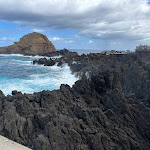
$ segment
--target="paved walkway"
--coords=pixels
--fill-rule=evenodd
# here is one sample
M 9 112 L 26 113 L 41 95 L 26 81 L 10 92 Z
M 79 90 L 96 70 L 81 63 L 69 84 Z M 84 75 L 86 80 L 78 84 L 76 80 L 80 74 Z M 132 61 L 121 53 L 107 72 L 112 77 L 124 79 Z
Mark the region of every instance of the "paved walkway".
M 2 136 L 0 136 L 0 150 L 32 150 L 22 145 L 12 141 Z

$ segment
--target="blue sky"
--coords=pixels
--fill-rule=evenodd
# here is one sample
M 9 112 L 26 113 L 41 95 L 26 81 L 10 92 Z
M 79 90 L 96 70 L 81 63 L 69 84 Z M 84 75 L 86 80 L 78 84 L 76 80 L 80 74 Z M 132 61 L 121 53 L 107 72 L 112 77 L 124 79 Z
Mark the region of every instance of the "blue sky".
M 123 1 L 115 0 L 93 0 L 91 3 L 91 0 L 85 0 L 81 1 L 77 0 L 63 0 L 65 1 L 57 0 L 54 1 L 50 0 L 28 0 L 24 1 L 14 0 L 10 0 L 6 3 L 4 0 L 0 0 L 0 46 L 7 46 L 13 44 L 13 42 L 18 41 L 24 35 L 33 32 L 39 32 L 44 34 L 50 39 L 57 49 L 67 48 L 70 49 L 82 49 L 105 50 L 109 50 L 113 49 L 120 50 L 120 49 L 124 50 L 129 49 L 134 50 L 137 45 L 142 44 L 150 44 L 150 8 L 148 0 L 121 0 Z
M 34 32 L 38 32 L 43 34 L 47 36 L 49 39 L 55 46 L 58 49 L 66 48 L 71 49 L 97 49 L 97 47 L 95 43 L 89 38 L 83 37 L 85 38 L 76 37 L 76 36 L 79 32 L 78 30 L 68 29 L 60 29 L 42 28 L 38 28 L 28 27 L 21 26 L 18 24 L 5 21 L 0 21 L 0 46 L 7 46 L 12 44 L 16 41 L 19 41 L 22 36 L 26 34 Z

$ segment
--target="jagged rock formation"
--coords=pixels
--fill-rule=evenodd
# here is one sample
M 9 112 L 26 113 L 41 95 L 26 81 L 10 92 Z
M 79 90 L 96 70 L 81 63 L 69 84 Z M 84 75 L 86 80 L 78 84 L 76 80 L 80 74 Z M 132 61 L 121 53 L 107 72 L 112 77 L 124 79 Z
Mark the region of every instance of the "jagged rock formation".
M 124 94 L 121 89 L 121 85 L 118 72 L 112 72 L 108 70 L 105 72 L 99 72 L 98 75 L 92 76 L 90 80 L 84 77 L 80 80 L 71 88 L 67 85 L 61 85 L 60 90 L 49 91 L 45 91 L 38 93 L 30 94 L 24 94 L 13 92 L 13 96 L 9 96 L 5 97 L 2 92 L 0 94 L 0 134 L 36 150 L 68 150 L 72 149 L 81 150 L 102 150 L 109 149 L 107 150 L 122 149 L 149 149 L 150 145 L 150 108 L 146 106 L 132 94 Z
M 131 93 L 135 94 L 137 98 L 142 99 L 148 99 L 150 96 L 150 92 L 149 94 L 150 88 L 150 75 L 149 77 L 150 71 L 150 65 L 148 65 L 149 60 L 150 56 L 150 52 L 146 56 L 140 53 L 136 54 L 118 55 L 114 55 L 96 54 L 80 55 L 82 56 L 77 55 L 74 57 L 67 57 L 69 56 L 59 58 L 54 60 L 49 59 L 48 61 L 45 57 L 45 59 L 41 59 L 33 61 L 33 65 L 35 63 L 43 64 L 48 66 L 53 65 L 57 63 L 59 67 L 60 66 L 64 64 L 62 63 L 68 63 L 73 73 L 82 78 L 83 75 L 86 75 L 89 79 L 93 74 L 96 75 L 99 71 L 104 72 L 109 69 L 109 70 L 114 71 L 112 70 L 117 70 L 121 79 L 121 85 L 124 93 Z
M 109 56 L 102 54 L 90 54 L 88 55 L 75 56 L 73 57 L 67 56 L 54 60 L 45 58 L 35 62 L 50 66 L 55 64 L 57 61 L 59 66 L 67 62 L 71 68 L 73 72 L 80 76 L 82 80 L 78 80 L 72 88 L 67 85 L 61 85 L 60 90 L 47 91 L 31 94 L 22 94 L 21 92 L 13 91 L 11 97 L 10 95 L 6 96 L 0 91 L 0 134 L 36 150 L 69 150 L 73 149 L 80 150 L 126 150 L 130 149 L 135 150 L 148 150 L 150 146 L 150 75 L 150 66 L 140 61 L 139 60 L 137 54 L 123 55 L 109 55 Z
M 137 57 L 138 55 L 138 60 L 142 62 L 143 63 L 145 63 L 145 65 L 150 65 L 150 46 L 146 45 L 139 45 L 141 46 L 137 46 L 136 49 Z
M 28 34 L 22 37 L 19 42 L 16 42 L 12 45 L 5 47 L 0 47 L 0 53 L 3 54 L 18 54 L 33 55 L 37 55 L 47 53 L 52 51 L 56 51 L 56 50 L 54 46 L 48 39 L 45 35 L 44 35 L 40 33 L 35 32 Z
M 55 56 L 63 56 L 74 57 L 78 55 L 78 53 L 77 52 L 73 52 L 68 50 L 64 48 L 64 49 L 51 52 L 49 52 L 42 55 L 45 56 L 52 57 Z

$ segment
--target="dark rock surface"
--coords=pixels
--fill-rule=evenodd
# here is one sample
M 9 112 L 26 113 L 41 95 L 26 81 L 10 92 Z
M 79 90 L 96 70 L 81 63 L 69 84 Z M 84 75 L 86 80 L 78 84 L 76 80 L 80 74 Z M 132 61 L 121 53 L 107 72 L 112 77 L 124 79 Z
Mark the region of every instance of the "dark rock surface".
M 36 150 L 105 150 L 148 150 L 150 146 L 150 93 L 150 67 L 141 61 L 139 61 L 137 54 L 121 55 L 87 54 L 87 55 L 64 57 L 53 60 L 44 58 L 34 63 L 37 63 L 47 65 L 51 65 L 57 62 L 60 67 L 64 63 L 68 63 L 73 73 L 80 76 L 81 80 L 79 80 L 71 87 L 67 85 L 61 85 L 60 90 L 47 91 L 31 94 L 23 94 L 13 90 L 13 96 L 5 96 L 0 90 L 0 134 Z
M 107 55 L 98 53 L 96 54 L 92 53 L 87 55 L 78 55 L 70 57 L 66 56 L 56 59 L 53 60 L 54 64 L 58 63 L 58 66 L 62 66 L 64 63 L 68 63 L 73 73 L 82 78 L 83 75 L 86 75 L 90 79 L 92 75 L 96 75 L 99 71 L 104 72 L 107 70 L 112 71 L 117 71 L 119 74 L 119 80 L 120 80 L 123 91 L 125 93 L 135 94 L 138 99 L 146 99 L 148 100 L 150 96 L 150 70 L 149 59 L 146 57 L 150 58 L 150 52 L 148 52 L 147 57 L 142 53 L 138 53 L 123 55 L 125 54 L 115 55 Z M 51 61 L 46 59 L 45 59 L 43 63 L 44 65 L 48 65 L 47 61 Z M 35 62 L 40 64 L 40 60 L 36 60 Z
M 55 47 L 54 46 L 48 39 L 45 35 L 44 35 L 40 33 L 34 32 L 23 36 L 20 40 L 19 42 L 16 42 L 12 45 L 5 47 L 0 47 L 0 53 L 3 54 L 16 54 L 33 55 L 41 55 L 49 52 L 56 51 Z
M 73 52 L 68 50 L 64 48 L 64 49 L 51 52 L 45 53 L 42 55 L 45 56 L 51 57 L 56 56 L 66 56 L 71 57 L 69 56 L 74 57 L 78 55 L 77 52 Z
M 22 95 L 19 93 L 12 96 L 5 97 L 1 92 L 0 105 L 0 134 L 36 150 L 54 150 L 58 149 L 60 150 L 81 149 L 85 150 L 92 149 L 96 150 L 103 149 L 148 149 L 150 146 L 150 108 L 145 106 L 144 104 L 133 95 L 123 94 L 120 89 L 120 83 L 118 79 L 118 73 L 106 71 L 104 75 L 100 73 L 92 77 L 90 82 L 86 77 L 76 82 L 72 89 L 67 85 L 61 85 L 60 90 L 49 91 L 45 91 L 31 95 L 27 94 Z
M 42 58 L 38 60 L 39 61 L 35 60 L 33 62 L 33 64 L 38 64 L 48 66 L 52 66 L 55 65 L 55 61 L 52 60 L 54 59 L 49 58 L 51 59 Z M 45 64 L 46 64 L 47 65 L 45 65 Z

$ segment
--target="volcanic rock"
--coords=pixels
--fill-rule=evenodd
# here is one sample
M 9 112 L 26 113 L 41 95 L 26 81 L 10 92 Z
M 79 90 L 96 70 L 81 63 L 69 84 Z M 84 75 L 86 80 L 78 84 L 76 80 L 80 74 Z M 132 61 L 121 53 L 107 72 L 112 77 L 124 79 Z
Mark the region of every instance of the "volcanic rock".
M 103 84 L 111 84 L 108 86 L 112 87 L 113 86 L 117 86 L 118 79 L 120 82 L 121 80 L 121 87 L 118 87 L 123 89 L 124 93 L 130 93 L 135 94 L 138 99 L 146 99 L 146 101 L 149 101 L 150 94 L 149 89 L 150 91 L 150 66 L 149 62 L 150 55 L 150 51 L 146 53 L 143 51 L 144 52 L 132 53 L 134 54 L 118 55 L 107 55 L 98 53 L 96 54 L 92 53 L 87 55 L 77 55 L 72 57 L 70 56 L 66 56 L 52 60 L 56 63 L 53 64 L 58 64 L 58 66 L 63 66 L 64 63 L 68 63 L 73 73 L 80 78 L 84 75 L 88 76 L 87 77 L 87 78 L 91 78 L 91 76 L 95 74 L 95 76 L 99 72 L 106 72 L 107 69 L 108 71 L 107 72 L 109 76 L 104 77 L 107 78 L 106 83 L 102 80 L 100 81 L 101 87 Z M 110 71 L 114 71 L 118 74 L 116 74 L 116 78 L 114 84 L 111 83 L 111 76 Z M 48 67 L 48 62 L 44 60 L 43 64 Z M 35 62 L 40 65 L 41 61 L 42 60 L 37 60 Z M 97 82 L 96 80 L 95 83 Z
M 19 42 L 14 42 L 14 44 L 9 46 L 4 47 L 0 47 L 0 53 L 3 54 L 17 54 L 34 55 L 42 55 L 42 54 L 54 51 L 56 51 L 55 47 L 54 46 L 48 39 L 45 35 L 44 35 L 40 33 L 34 32 L 23 36 L 20 40 Z
M 35 150 L 68 150 L 72 149 L 79 150 L 146 150 L 150 148 L 150 72 L 150 66 L 139 60 L 139 53 L 135 54 L 123 55 L 109 55 L 99 54 L 77 55 L 73 57 L 67 56 L 55 59 L 55 60 L 43 58 L 34 62 L 32 62 L 49 66 L 59 62 L 59 67 L 64 63 L 68 63 L 73 73 L 80 75 L 81 80 L 78 80 L 72 87 L 62 84 L 59 90 L 47 91 L 31 94 L 22 94 L 16 91 L 13 91 L 12 95 L 5 96 L 0 90 L 0 134 L 19 143 L 27 146 Z
M 78 55 L 78 53 L 77 52 L 73 52 L 68 50 L 64 48 L 64 49 L 51 52 L 45 53 L 42 55 L 45 56 L 51 57 L 58 56 L 63 56 L 74 57 Z
M 123 93 L 120 87 L 121 83 L 117 72 L 108 70 L 105 72 L 100 72 L 96 75 L 92 76 L 90 81 L 84 76 L 82 80 L 78 80 L 72 88 L 68 85 L 61 85 L 60 90 L 46 91 L 41 92 L 30 95 L 26 94 L 17 96 L 15 95 L 0 98 L 0 134 L 19 143 L 27 146 L 36 150 L 68 150 L 72 149 L 81 150 L 115 150 L 113 149 L 122 150 L 132 149 L 143 150 L 147 150 L 150 146 L 150 108 L 146 106 L 138 99 L 132 95 Z

